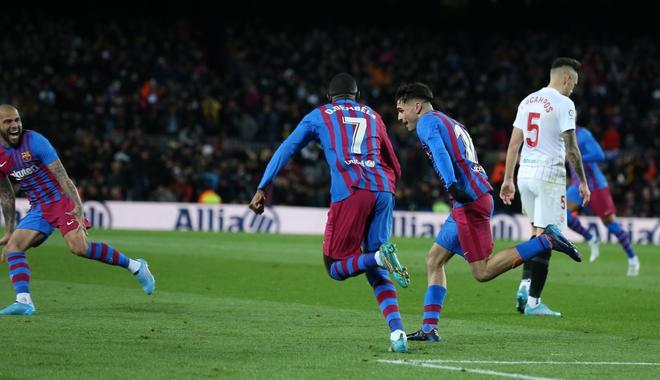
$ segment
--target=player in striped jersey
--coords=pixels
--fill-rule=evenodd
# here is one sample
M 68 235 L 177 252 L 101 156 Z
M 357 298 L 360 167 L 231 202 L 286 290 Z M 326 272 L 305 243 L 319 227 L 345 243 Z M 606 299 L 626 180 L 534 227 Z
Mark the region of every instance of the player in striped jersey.
M 555 249 L 567 254 L 576 261 L 581 261 L 578 250 L 551 224 L 537 237 L 492 255 L 493 243 L 490 221 L 493 210 L 492 188 L 484 170 L 479 163 L 470 135 L 462 124 L 443 113 L 434 109 L 431 103 L 433 95 L 429 87 L 421 83 L 403 84 L 395 95 L 398 117 L 410 132 L 415 130 L 424 150 L 432 161 L 433 166 L 453 199 L 452 211 L 442 227 L 427 255 L 428 286 L 424 302 L 424 315 L 421 330 L 409 335 L 407 339 L 437 342 L 441 340 L 437 330 L 438 321 L 446 293 L 445 265 L 455 253 L 461 256 L 470 264 L 474 278 L 481 282 L 488 281 L 538 255 Z
M 606 159 L 602 149 L 589 130 L 581 127 L 577 127 L 576 134 L 584 165 L 585 173 L 591 193 L 589 206 L 594 214 L 601 218 L 608 231 L 616 236 L 628 257 L 628 276 L 635 276 L 639 274 L 640 263 L 630 241 L 630 236 L 616 219 L 616 208 L 612 199 L 607 181 L 598 164 Z M 593 235 L 583 227 L 577 215 L 583 201 L 578 188 L 579 180 L 575 171 L 571 166 L 571 174 L 572 182 L 567 191 L 568 207 L 568 227 L 582 235 L 589 244 L 591 249 L 590 262 L 594 262 L 599 257 L 599 241 L 597 236 Z
M 392 226 L 392 216 L 396 180 L 400 177 L 400 165 L 394 152 L 381 116 L 368 106 L 357 102 L 359 93 L 356 81 L 349 74 L 341 73 L 331 79 L 327 96 L 330 103 L 318 107 L 304 117 L 295 129 L 276 151 L 268 164 L 257 190 L 249 206 L 257 215 L 263 212 L 266 199 L 265 190 L 294 154 L 312 141 L 319 142 L 323 148 L 331 176 L 331 201 L 323 245 L 324 264 L 331 279 L 339 281 L 365 273 L 368 281 L 372 287 L 380 308 L 390 327 L 390 351 L 407 352 L 406 335 L 399 311 L 396 289 L 390 280 L 388 270 L 400 286 L 407 287 L 409 283 L 409 276 L 406 269 L 398 261 L 395 245 L 389 242 Z
M 23 130 L 22 122 L 17 109 L 10 105 L 0 105 L 0 202 L 5 222 L 5 234 L 0 240 L 0 245 L 5 245 L 1 258 L 8 263 L 10 278 L 17 294 L 16 302 L 1 310 L 0 315 L 33 315 L 36 311 L 30 295 L 30 268 L 25 254 L 26 250 L 44 242 L 55 228 L 59 229 L 69 249 L 76 255 L 114 265 L 122 266 L 134 274 L 147 294 L 151 294 L 154 289 L 155 281 L 148 268 L 147 262 L 143 259 L 133 260 L 111 246 L 100 242 L 88 242 L 86 229 L 90 227 L 88 221 L 84 218 L 82 202 L 75 186 L 67 174 L 53 147 L 43 135 L 31 130 Z M 26 194 L 31 206 L 27 214 L 15 225 L 15 197 L 10 178 L 15 181 Z
M 581 64 L 575 59 L 562 57 L 554 60 L 551 66 L 549 85 L 528 95 L 520 102 L 507 152 L 505 176 L 500 192 L 500 196 L 504 203 L 510 205 L 515 195 L 515 187 L 513 177 L 521 145 L 520 166 L 518 173 L 518 183 L 523 211 L 529 217 L 533 233 L 538 236 L 548 224 L 554 224 L 565 230 L 566 222 L 566 182 L 565 159 L 573 166 L 580 180 L 579 191 L 584 203 L 589 202 L 590 192 L 586 179 L 575 132 L 576 111 L 574 103 L 569 97 L 578 81 L 578 74 Z M 549 252 L 537 257 L 524 265 L 523 276 L 516 297 L 516 305 L 519 312 L 532 316 L 561 316 L 561 313 L 552 310 L 541 302 L 541 295 L 547 275 L 550 256 Z

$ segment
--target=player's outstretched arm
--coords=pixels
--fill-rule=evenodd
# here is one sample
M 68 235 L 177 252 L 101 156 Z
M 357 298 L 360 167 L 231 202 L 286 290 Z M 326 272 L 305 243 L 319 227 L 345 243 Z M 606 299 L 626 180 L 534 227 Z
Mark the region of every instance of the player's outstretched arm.
M 267 165 L 266 169 L 259 184 L 258 189 L 266 189 L 277 175 L 287 164 L 293 155 L 305 146 L 310 141 L 315 138 L 314 125 L 308 120 L 309 115 L 304 118 L 294 130 L 282 143 L 275 152 Z
M 58 159 L 48 165 L 48 168 L 56 179 L 67 196 L 74 202 L 75 208 L 67 213 L 77 219 L 80 227 L 86 232 L 84 220 L 84 211 L 81 199 L 77 189 L 73 182 L 69 177 L 60 160 Z
M 0 182 L 0 205 L 4 217 L 5 225 L 5 232 L 0 241 L 0 245 L 5 245 L 9 240 L 15 228 L 15 194 L 11 183 L 8 177 L 4 177 Z
M 506 156 L 505 167 L 505 174 L 503 183 L 500 192 L 500 197 L 505 205 L 510 205 L 515 196 L 515 186 L 513 179 L 519 156 L 519 152 L 523 141 L 523 133 L 521 129 L 517 128 L 513 128 L 513 130 L 508 147 Z
M 578 145 L 575 129 L 571 129 L 561 133 L 565 143 L 566 159 L 573 168 L 577 176 L 580 181 L 579 190 L 580 195 L 583 199 L 583 207 L 589 203 L 590 193 L 582 161 L 582 157 Z

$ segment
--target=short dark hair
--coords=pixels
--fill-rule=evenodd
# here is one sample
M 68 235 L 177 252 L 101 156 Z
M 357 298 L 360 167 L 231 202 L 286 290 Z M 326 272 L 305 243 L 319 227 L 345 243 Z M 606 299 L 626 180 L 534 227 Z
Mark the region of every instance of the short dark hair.
M 551 69 L 567 66 L 572 68 L 577 72 L 579 71 L 581 67 L 581 63 L 577 60 L 572 58 L 564 57 L 561 57 L 554 59 L 553 63 L 552 61 Z
M 330 97 L 343 96 L 356 96 L 358 93 L 358 88 L 356 80 L 348 73 L 341 73 L 334 76 L 331 80 L 328 87 L 328 94 Z
M 399 86 L 396 92 L 395 97 L 396 102 L 400 100 L 405 102 L 411 99 L 417 99 L 429 102 L 433 101 L 433 94 L 429 86 L 420 82 L 413 83 L 405 83 Z

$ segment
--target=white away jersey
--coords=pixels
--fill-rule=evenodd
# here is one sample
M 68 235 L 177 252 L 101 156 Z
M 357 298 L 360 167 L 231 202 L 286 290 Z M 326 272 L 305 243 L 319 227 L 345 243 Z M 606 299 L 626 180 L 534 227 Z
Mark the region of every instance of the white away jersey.
M 555 183 L 566 183 L 565 162 L 565 151 L 564 140 L 561 133 L 576 128 L 576 111 L 573 101 L 552 88 L 546 87 L 527 96 L 520 104 L 513 126 L 522 130 L 523 134 L 523 145 L 520 162 L 519 178 L 533 178 Z

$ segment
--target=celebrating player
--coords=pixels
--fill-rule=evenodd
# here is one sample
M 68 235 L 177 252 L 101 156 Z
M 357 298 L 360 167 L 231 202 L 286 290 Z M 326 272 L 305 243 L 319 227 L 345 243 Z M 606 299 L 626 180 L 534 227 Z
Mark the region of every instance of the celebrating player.
M 423 324 L 420 330 L 408 336 L 408 340 L 441 341 L 437 327 L 446 292 L 445 264 L 455 253 L 460 255 L 470 264 L 474 278 L 481 282 L 488 281 L 532 258 L 555 249 L 565 253 L 578 262 L 582 259 L 576 249 L 553 225 L 549 225 L 537 237 L 491 256 L 493 249 L 493 241 L 490 222 L 493 210 L 492 188 L 485 172 L 480 164 L 470 136 L 465 127 L 445 114 L 434 109 L 431 103 L 433 95 L 429 87 L 423 83 L 403 84 L 395 94 L 398 117 L 410 132 L 415 130 L 424 149 L 453 200 L 451 214 L 444 223 L 427 256 L 428 287 L 425 295 Z
M 398 306 L 397 292 L 389 278 L 388 270 L 402 287 L 407 287 L 409 283 L 408 271 L 399 264 L 394 244 L 388 242 L 391 234 L 395 186 L 395 182 L 400 176 L 400 167 L 380 115 L 366 105 L 356 102 L 359 95 L 356 81 L 349 74 L 341 73 L 332 78 L 327 96 L 330 103 L 320 106 L 305 116 L 296 128 L 277 150 L 271 159 L 249 207 L 257 214 L 263 213 L 266 197 L 265 190 L 294 153 L 313 140 L 321 143 L 331 172 L 331 202 L 323 245 L 324 262 L 329 276 L 339 282 L 364 272 L 390 328 L 390 351 L 407 352 L 407 341 Z
M 142 259 L 133 260 L 111 246 L 100 242 L 88 242 L 86 230 L 90 223 L 84 218 L 82 202 L 75 186 L 69 177 L 50 142 L 43 135 L 31 130 L 23 130 L 22 122 L 17 109 L 10 105 L 0 105 L 0 202 L 5 222 L 5 232 L 0 243 L 5 246 L 2 252 L 2 259 L 7 261 L 9 268 L 9 275 L 16 292 L 16 302 L 1 310 L 0 315 L 33 315 L 36 311 L 30 295 L 30 268 L 25 254 L 27 250 L 44 242 L 57 227 L 60 231 L 69 249 L 76 255 L 114 265 L 122 266 L 134 274 L 147 294 L 152 294 L 156 281 L 150 272 L 146 261 Z M 16 181 L 26 194 L 31 207 L 15 228 L 15 197 L 10 178 Z
M 614 234 L 623 248 L 628 258 L 628 276 L 635 276 L 639 274 L 640 263 L 638 257 L 632 247 L 629 234 L 625 231 L 616 219 L 616 209 L 610 193 L 607 181 L 597 163 L 604 161 L 605 157 L 604 152 L 589 130 L 578 126 L 576 134 L 589 187 L 592 191 L 589 206 L 595 215 L 599 217 L 610 233 Z M 598 237 L 591 234 L 581 223 L 577 214 L 583 202 L 577 185 L 579 181 L 575 172 L 571 167 L 572 183 L 567 191 L 568 207 L 568 227 L 582 235 L 589 244 L 591 249 L 590 262 L 594 262 L 599 257 L 599 242 Z
M 507 152 L 505 175 L 500 194 L 504 203 L 510 205 L 515 193 L 513 178 L 520 146 L 524 143 L 520 157 L 520 168 L 518 174 L 518 183 L 523 211 L 529 218 L 535 235 L 540 234 L 546 226 L 553 224 L 565 230 L 566 224 L 566 180 L 565 157 L 574 168 L 579 181 L 578 190 L 585 204 L 589 201 L 590 194 L 575 133 L 576 110 L 573 102 L 569 97 L 578 81 L 578 71 L 581 65 L 577 60 L 569 58 L 558 58 L 553 61 L 550 72 L 550 82 L 547 86 L 525 97 L 519 105 Z M 526 315 L 536 315 L 561 316 L 541 302 L 541 294 L 547 277 L 550 252 L 546 252 L 525 264 L 521 283 L 516 298 L 517 310 Z

